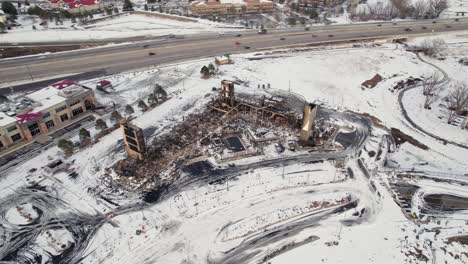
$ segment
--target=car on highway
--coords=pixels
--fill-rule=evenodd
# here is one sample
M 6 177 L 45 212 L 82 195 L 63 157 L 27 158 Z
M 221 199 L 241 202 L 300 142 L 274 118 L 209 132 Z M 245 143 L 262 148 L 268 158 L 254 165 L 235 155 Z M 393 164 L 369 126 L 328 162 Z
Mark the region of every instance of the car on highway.
M 380 27 L 383 25 L 381 24 L 376 25 L 379 27 Z
M 329 34 L 328 37 L 334 37 L 334 35 L 333 34 Z
M 317 35 L 313 34 L 312 37 L 317 37 Z
M 142 48 L 148 48 L 150 46 L 147 44 L 142 46 L 144 47 Z
M 241 34 L 237 34 L 236 37 L 241 37 L 243 35 Z
M 281 40 L 285 40 L 285 38 L 283 37 L 281 38 L 279 39 Z
M 405 31 L 410 32 L 408 31 L 412 31 L 412 29 L 410 28 L 405 28 Z
M 155 53 L 153 52 L 149 52 L 148 55 L 151 56 L 155 55 Z
M 249 46 L 244 46 L 244 49 L 251 49 L 251 47 Z
M 451 26 L 450 25 L 446 25 L 446 28 L 451 28 Z
M 433 20 L 435 21 L 432 21 L 433 24 L 437 23 L 437 21 Z
M 236 45 L 240 45 L 241 43 L 236 41 L 234 44 Z

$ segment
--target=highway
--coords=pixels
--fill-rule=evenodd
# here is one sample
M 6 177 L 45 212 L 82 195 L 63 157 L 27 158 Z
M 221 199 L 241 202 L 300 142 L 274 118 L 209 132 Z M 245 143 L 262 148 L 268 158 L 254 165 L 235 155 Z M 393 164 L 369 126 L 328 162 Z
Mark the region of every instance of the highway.
M 444 32 L 468 30 L 468 19 L 449 19 L 445 20 L 423 20 L 399 22 L 395 23 L 389 22 L 341 25 L 322 26 L 312 27 L 309 32 L 301 28 L 272 30 L 266 34 L 258 34 L 254 31 L 231 32 L 224 34 L 210 34 L 179 36 L 163 38 L 159 37 L 140 42 L 90 49 L 28 57 L 0 60 L 0 84 L 41 78 L 51 78 L 56 75 L 63 75 L 87 72 L 94 72 L 101 74 L 113 74 L 139 68 L 179 62 L 186 60 L 201 58 L 225 54 L 241 53 L 286 46 L 324 44 L 343 41 L 360 40 L 385 37 L 405 37 L 420 34 L 436 34 Z M 150 51 L 156 55 L 149 55 Z

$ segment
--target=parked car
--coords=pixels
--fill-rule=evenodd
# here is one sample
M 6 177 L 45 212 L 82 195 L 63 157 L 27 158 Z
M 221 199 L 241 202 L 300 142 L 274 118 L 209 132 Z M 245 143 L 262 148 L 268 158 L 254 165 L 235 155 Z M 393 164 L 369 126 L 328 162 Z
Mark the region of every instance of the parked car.
M 281 40 L 285 40 L 285 38 L 283 37 L 281 38 L 279 39 Z
M 333 37 L 335 36 L 331 34 L 329 35 L 327 36 L 329 37 Z
M 250 49 L 252 47 L 248 46 L 244 46 L 244 49 Z
M 59 170 L 63 170 L 68 168 L 70 165 L 71 164 L 64 163 L 63 160 L 59 159 L 55 159 L 57 160 L 52 161 L 45 166 L 44 167 L 44 171 L 50 174 L 53 174 Z
M 275 149 L 277 153 L 281 153 L 284 152 L 285 148 L 284 147 L 281 143 L 276 143 L 275 145 Z
M 236 37 L 241 37 L 243 35 L 241 34 L 237 34 Z
M 405 28 L 405 31 L 410 32 L 408 31 L 412 31 L 412 29 L 410 28 Z
M 155 55 L 155 53 L 153 52 L 149 52 L 148 55 L 151 56 Z
M 235 45 L 240 45 L 242 43 L 238 42 L 235 42 Z

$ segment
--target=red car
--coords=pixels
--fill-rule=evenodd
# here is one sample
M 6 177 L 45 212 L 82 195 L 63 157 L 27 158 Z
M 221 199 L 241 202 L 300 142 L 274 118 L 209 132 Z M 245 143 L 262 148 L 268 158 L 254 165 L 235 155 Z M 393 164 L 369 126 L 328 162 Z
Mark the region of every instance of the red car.
M 235 42 L 235 45 L 240 45 L 242 43 L 238 42 Z

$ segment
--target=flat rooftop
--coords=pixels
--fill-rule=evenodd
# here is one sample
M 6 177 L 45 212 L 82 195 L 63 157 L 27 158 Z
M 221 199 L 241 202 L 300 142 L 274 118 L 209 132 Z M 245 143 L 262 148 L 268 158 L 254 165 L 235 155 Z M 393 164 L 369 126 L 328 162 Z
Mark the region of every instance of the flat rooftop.
M 28 99 L 32 101 L 41 104 L 33 108 L 32 112 L 38 112 L 48 108 L 66 101 L 68 99 L 73 96 L 86 91 L 86 89 L 78 85 L 71 85 L 59 90 L 59 89 L 51 87 L 50 86 L 24 96 Z
M 16 118 L 12 117 L 11 117 L 7 115 L 3 112 L 0 112 L 0 127 L 2 127 L 10 124 L 16 122 Z

